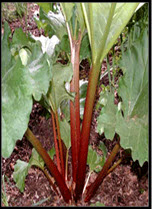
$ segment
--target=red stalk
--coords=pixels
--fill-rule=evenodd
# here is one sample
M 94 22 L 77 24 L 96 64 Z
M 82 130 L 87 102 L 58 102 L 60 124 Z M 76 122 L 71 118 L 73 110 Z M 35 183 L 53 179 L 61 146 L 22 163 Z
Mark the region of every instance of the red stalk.
M 70 91 L 76 93 L 75 100 L 74 102 L 70 101 L 70 113 L 71 131 L 71 135 L 72 159 L 73 177 L 73 181 L 76 182 L 76 175 L 78 163 L 78 157 L 80 142 L 80 113 L 79 94 L 79 59 L 80 43 L 75 41 L 74 43 L 73 41 L 71 52 L 71 62 L 73 66 L 73 78 L 70 85 Z
M 65 171 L 64 160 L 64 156 L 62 143 L 61 138 L 60 130 L 58 117 L 58 113 L 56 112 L 55 111 L 55 116 L 57 131 L 58 136 L 59 148 L 60 159 L 61 165 L 61 169 L 63 177 L 65 178 Z
M 79 40 L 75 40 L 72 36 L 69 27 L 67 26 L 70 43 L 71 53 L 71 61 L 73 69 L 73 76 L 72 80 L 70 84 L 70 91 L 76 93 L 75 99 L 74 102 L 70 101 L 70 117 L 71 135 L 71 140 L 72 158 L 72 166 L 73 182 L 76 182 L 77 169 L 78 165 L 78 159 L 80 143 L 80 112 L 79 93 L 79 61 L 80 63 L 79 57 L 81 41 L 82 35 L 81 37 L 81 32 L 79 32 L 78 39 Z
M 89 77 L 89 81 L 87 91 L 86 99 L 85 104 L 84 115 L 83 119 L 81 136 L 80 141 L 80 147 L 79 152 L 78 165 L 76 183 L 76 187 L 75 194 L 76 192 L 75 200 L 77 200 L 80 196 L 82 193 L 84 185 L 85 180 L 86 168 L 87 157 L 89 140 L 91 124 L 92 116 L 93 109 L 96 92 L 97 85 L 98 83 L 98 79 L 100 71 L 100 66 L 98 66 L 94 64 L 92 67 Z
M 59 149 L 57 139 L 56 129 L 55 122 L 54 113 L 52 112 L 51 111 L 52 119 L 53 130 L 54 136 L 54 144 L 56 153 L 57 163 L 57 167 L 60 173 L 61 173 L 61 167 L 59 155 Z
M 65 183 L 63 176 L 61 175 L 56 166 L 46 151 L 43 147 L 39 140 L 35 137 L 31 130 L 28 128 L 25 134 L 27 138 L 37 151 L 40 155 L 44 161 L 46 165 L 50 171 L 55 180 L 59 187 L 61 193 L 65 201 L 66 202 L 68 203 L 71 198 L 71 194 Z
M 102 182 L 104 178 L 107 174 L 108 170 L 110 166 L 110 165 L 118 152 L 120 148 L 120 145 L 118 144 L 116 144 L 113 149 L 111 153 L 103 167 L 101 171 L 96 179 L 93 184 L 90 185 L 87 191 L 87 193 L 84 201 L 87 202 L 94 196 L 96 191 Z

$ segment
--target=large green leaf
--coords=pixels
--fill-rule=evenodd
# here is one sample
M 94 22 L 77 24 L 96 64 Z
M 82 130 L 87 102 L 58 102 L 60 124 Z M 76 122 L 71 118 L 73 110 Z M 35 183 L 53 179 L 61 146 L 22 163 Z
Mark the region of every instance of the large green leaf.
M 23 65 L 19 55 L 15 62 L 12 55 L 8 65 L 4 69 L 4 73 L 2 73 L 2 153 L 3 157 L 9 157 L 12 152 L 14 147 L 17 140 L 22 138 L 28 126 L 29 118 L 32 108 L 32 96 L 34 96 L 35 100 L 40 100 L 42 94 L 46 94 L 48 90 L 50 80 L 52 76 L 51 69 L 51 64 L 48 60 L 47 55 L 42 53 L 41 47 L 40 43 L 33 43 L 32 52 L 27 62 L 27 65 Z M 7 57 L 6 49 L 2 54 L 2 58 Z M 11 42 L 9 42 L 8 48 L 8 52 L 11 48 Z M 7 33 L 7 29 L 4 33 Z
M 133 44 L 123 55 L 120 65 L 124 71 L 124 77 L 123 75 L 119 82 L 118 92 L 122 99 L 123 100 L 122 105 L 123 117 L 119 106 L 114 105 L 114 99 L 110 93 L 107 102 L 105 106 L 102 110 L 98 119 L 98 131 L 103 130 L 107 138 L 113 139 L 115 132 L 117 132 L 121 138 L 120 143 L 123 148 L 132 150 L 132 154 L 133 160 L 139 160 L 140 165 L 141 165 L 148 160 L 148 49 L 148 36 L 146 29 L 143 34 L 141 34 L 140 38 L 135 42 Z
M 92 51 L 92 58 L 94 63 L 101 62 L 110 49 L 111 48 L 123 29 L 128 22 L 137 6 L 138 6 L 138 3 L 82 3 L 82 6 L 86 24 L 88 31 L 90 43 Z
M 120 79 L 118 92 L 121 97 L 122 97 L 125 108 L 124 113 L 126 118 L 127 116 L 132 117 L 136 115 L 140 117 L 144 116 L 148 111 L 148 58 L 148 37 L 147 30 L 145 30 L 142 36 L 127 50 L 120 63 L 120 66 L 126 70 L 126 72 L 125 76 Z M 141 106 L 141 102 L 142 100 L 142 104 Z
M 4 25 L 4 31 L 5 31 L 3 36 L 2 39 L 2 47 L 1 49 L 3 53 L 4 54 L 8 56 L 3 56 L 1 57 L 2 65 L 2 77 L 3 77 L 7 70 L 11 65 L 11 52 L 9 48 L 9 36 L 11 33 L 11 31 L 7 22 Z

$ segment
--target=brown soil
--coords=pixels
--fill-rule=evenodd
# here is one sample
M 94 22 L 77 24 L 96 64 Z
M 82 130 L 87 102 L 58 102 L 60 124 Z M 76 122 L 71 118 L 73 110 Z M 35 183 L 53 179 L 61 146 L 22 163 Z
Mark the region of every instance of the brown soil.
M 126 156 L 126 159 L 111 173 L 106 177 L 94 196 L 89 203 L 85 203 L 82 201 L 78 202 L 77 206 L 89 206 L 94 203 L 98 202 L 102 203 L 106 206 L 148 206 L 149 202 L 148 197 L 148 162 L 144 163 L 142 169 L 137 162 L 133 162 L 131 156 Z M 32 146 L 24 136 L 22 140 L 18 140 L 14 150 L 10 157 L 7 159 L 2 158 L 2 175 L 8 176 L 6 180 L 5 178 L 6 193 L 9 206 L 31 206 L 40 201 L 47 200 L 37 206 L 68 206 L 63 200 L 61 196 L 57 196 L 51 187 L 46 177 L 42 171 L 36 167 L 31 167 L 25 181 L 25 189 L 22 194 L 15 185 L 13 178 L 14 165 L 18 159 L 28 162 L 30 158 L 32 150 Z M 46 150 L 49 150 L 54 144 L 51 118 L 47 119 L 44 116 L 45 110 L 39 103 L 34 103 L 29 122 L 29 126 L 35 135 L 41 142 Z M 90 144 L 94 145 L 95 149 L 97 149 L 97 146 L 100 141 L 104 142 L 107 148 L 109 154 L 114 146 L 118 138 L 116 134 L 114 141 L 106 139 L 104 135 L 99 136 L 96 130 L 96 119 L 98 115 L 98 111 L 94 110 L 91 129 L 90 140 Z M 39 8 L 32 3 L 28 3 L 29 8 L 28 15 L 28 22 L 31 27 L 30 31 L 35 35 L 40 35 L 41 33 L 36 26 L 35 22 L 31 21 L 33 12 Z M 88 80 L 89 68 L 89 64 L 85 59 L 82 64 L 84 68 L 80 70 L 80 78 Z M 10 24 L 12 33 L 16 27 L 21 27 L 19 20 Z M 122 148 L 116 157 L 116 161 L 117 160 L 124 155 L 124 151 Z M 93 172 L 90 178 L 89 184 L 95 180 L 97 173 Z M 101 82 L 107 85 L 108 77 L 105 76 Z M 103 62 L 102 70 L 106 69 L 105 65 Z M 4 206 L 3 202 L 1 206 Z

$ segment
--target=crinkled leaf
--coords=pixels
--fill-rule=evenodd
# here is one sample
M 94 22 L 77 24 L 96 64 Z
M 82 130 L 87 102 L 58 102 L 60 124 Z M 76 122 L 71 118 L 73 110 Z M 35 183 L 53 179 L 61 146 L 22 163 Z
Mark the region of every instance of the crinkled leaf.
M 138 3 L 82 3 L 82 6 L 86 24 L 88 32 L 90 43 L 92 51 L 92 58 L 94 63 L 102 62 L 103 59 L 113 45 L 116 40 L 123 29 L 128 22 L 137 6 L 138 6 Z
M 71 81 L 73 73 L 72 66 L 70 63 L 68 66 L 66 66 L 62 65 L 58 63 L 58 64 L 53 65 L 53 67 L 52 72 L 53 76 L 49 90 L 47 94 L 48 101 L 53 111 L 56 112 L 60 106 L 61 102 L 68 99 L 69 100 L 73 100 L 73 95 L 69 93 L 65 87 L 65 83 Z
M 2 153 L 3 157 L 9 157 L 12 152 L 14 147 L 17 140 L 22 138 L 28 126 L 29 118 L 32 108 L 32 94 L 36 100 L 40 100 L 42 94 L 46 94 L 48 90 L 50 80 L 52 76 L 51 69 L 51 63 L 49 63 L 47 55 L 42 53 L 40 43 L 33 43 L 32 53 L 27 62 L 27 65 L 23 65 L 19 55 L 15 62 L 13 56 L 11 58 L 6 70 L 4 67 L 4 73 L 2 73 Z M 2 57 L 7 57 L 7 54 L 3 52 Z M 11 41 L 9 44 L 9 51 L 11 48 Z M 4 31 L 4 34 L 8 32 Z
M 118 92 L 120 96 L 121 96 L 123 100 L 124 122 L 125 131 L 123 133 L 121 128 L 123 123 L 122 124 L 120 116 L 116 130 L 121 137 L 121 145 L 126 148 L 131 148 L 132 152 L 132 156 L 134 160 L 138 159 L 141 166 L 148 158 L 148 34 L 146 29 L 139 39 L 132 45 L 130 49 L 128 49 L 122 58 L 121 66 L 126 68 L 126 73 L 122 78 L 119 83 L 119 87 Z M 130 62 L 127 61 L 130 60 Z M 127 135 L 127 140 L 126 138 Z
M 131 149 L 132 153 L 132 157 L 134 161 L 137 160 L 139 160 L 140 165 L 142 166 L 145 161 L 148 161 L 148 117 L 138 118 L 131 118 L 128 120 L 123 120 L 125 119 L 121 116 L 123 115 L 119 115 L 118 119 L 117 117 L 117 122 L 116 131 L 120 136 L 121 138 L 120 143 L 123 148 L 128 149 L 128 148 Z
M 109 99 L 106 105 L 102 110 L 98 119 L 98 131 L 104 127 L 104 134 L 113 140 L 114 133 L 117 132 L 121 138 L 120 141 L 121 146 L 126 149 L 131 149 L 132 153 L 133 160 L 139 160 L 140 165 L 143 165 L 144 162 L 148 160 L 148 49 L 148 37 L 147 30 L 146 30 L 137 41 L 124 53 L 120 64 L 124 69 L 124 77 L 123 75 L 120 81 L 119 84 L 118 92 L 122 99 L 122 107 L 124 118 L 121 112 L 114 104 L 114 99 L 110 94 Z
M 128 49 L 122 58 L 120 65 L 124 70 L 125 68 L 125 75 L 120 79 L 119 84 L 118 94 L 122 97 L 124 106 L 124 114 L 126 119 L 128 117 L 126 116 L 132 117 L 136 115 L 138 115 L 138 117 L 143 117 L 148 111 L 148 37 L 147 30 L 145 30 L 145 31 L 141 37 L 129 48 Z
M 14 167 L 14 169 L 13 178 L 16 183 L 16 185 L 19 189 L 22 193 L 24 191 L 25 183 L 25 179 L 28 173 L 29 168 L 29 166 L 30 168 L 29 163 L 19 160 L 17 160 L 17 162 Z

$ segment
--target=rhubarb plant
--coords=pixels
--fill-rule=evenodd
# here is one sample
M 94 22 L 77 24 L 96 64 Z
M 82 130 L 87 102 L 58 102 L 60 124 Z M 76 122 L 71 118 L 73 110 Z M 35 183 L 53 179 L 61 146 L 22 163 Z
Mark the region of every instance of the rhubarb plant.
M 49 38 L 42 37 L 34 38 L 29 35 L 25 35 L 21 29 L 16 30 L 10 40 L 9 38 L 11 34 L 8 24 L 5 24 L 2 40 L 2 148 L 3 157 L 9 157 L 13 151 L 16 141 L 22 138 L 24 134 L 34 148 L 29 164 L 18 161 L 15 167 L 14 179 L 22 192 L 24 188 L 24 182 L 30 166 L 35 165 L 39 167 L 45 174 L 54 190 L 58 193 L 55 186 L 54 181 L 56 182 L 63 198 L 67 203 L 76 202 L 80 199 L 85 188 L 86 188 L 84 201 L 89 201 L 96 191 L 106 175 L 112 170 L 111 164 L 114 160 L 121 146 L 132 150 L 132 155 L 134 160 L 139 159 L 141 166 L 144 161 L 148 160 L 147 138 L 148 120 L 147 112 L 148 112 L 147 100 L 148 96 L 147 55 L 147 32 L 142 33 L 139 39 L 128 48 L 123 54 L 120 64 L 124 74 L 119 83 L 118 93 L 122 99 L 122 103 L 117 106 L 113 104 L 114 97 L 111 92 L 106 94 L 101 94 L 102 108 L 98 121 L 98 129 L 99 133 L 104 133 L 107 138 L 113 139 L 115 132 L 120 135 L 120 140 L 114 147 L 111 153 L 108 157 L 104 154 L 103 160 L 89 148 L 89 142 L 90 130 L 96 92 L 100 75 L 102 61 L 113 46 L 124 28 L 127 24 L 135 11 L 139 3 L 60 3 L 60 9 L 55 10 L 52 3 L 39 3 L 40 9 L 40 17 L 37 22 L 45 31 Z M 56 164 L 39 141 L 28 127 L 29 117 L 32 109 L 33 99 L 43 105 L 48 111 L 52 120 L 54 139 L 54 146 L 56 157 Z M 87 160 L 92 152 L 98 162 L 96 166 L 91 160 L 90 167 L 90 171 L 95 170 L 98 172 L 98 178 L 87 188 L 85 182 Z M 91 65 L 89 81 L 80 87 L 79 70 L 80 62 L 87 57 Z M 72 174 L 70 182 L 68 182 L 68 157 L 70 147 L 72 152 Z M 61 64 L 59 57 L 62 53 L 67 57 L 66 64 Z M 18 177 L 21 170 L 23 173 L 22 180 Z M 55 44 L 52 44 L 50 39 L 55 37 Z M 135 141 L 137 137 L 139 144 L 135 147 Z M 50 174 L 45 170 L 44 165 L 48 168 Z M 104 153 L 105 149 L 102 145 L 102 150 Z M 145 147 L 144 151 L 141 149 Z

